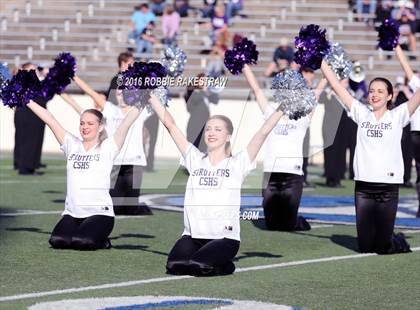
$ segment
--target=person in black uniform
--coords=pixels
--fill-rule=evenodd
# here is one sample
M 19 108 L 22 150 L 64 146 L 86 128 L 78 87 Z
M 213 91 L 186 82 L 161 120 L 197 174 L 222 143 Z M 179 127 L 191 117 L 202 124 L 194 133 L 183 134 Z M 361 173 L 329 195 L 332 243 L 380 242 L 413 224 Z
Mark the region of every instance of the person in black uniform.
M 191 114 L 187 124 L 187 140 L 197 147 L 201 152 L 205 152 L 206 148 L 207 148 L 203 140 L 203 135 L 204 127 L 207 121 L 210 116 L 209 105 L 210 102 L 216 104 L 217 104 L 218 100 L 218 95 L 210 93 L 207 89 L 204 84 L 204 80 L 199 81 L 203 81 L 199 86 L 195 87 L 189 87 L 184 97 L 186 104 L 187 111 Z M 205 77 L 205 73 L 201 73 L 196 76 L 200 79 Z
M 119 54 L 118 59 L 118 64 L 119 70 L 117 74 L 111 79 L 106 96 L 108 101 L 116 105 L 118 104 L 116 96 L 116 91 L 119 85 L 117 84 L 119 83 L 118 78 L 120 74 L 128 69 L 128 67 L 134 63 L 134 57 L 132 53 L 128 52 L 124 52 Z
M 38 118 L 28 107 L 24 106 L 25 107 L 17 107 L 14 114 L 15 134 L 14 159 L 14 169 L 16 169 L 20 175 L 41 175 L 42 173 L 35 170 L 42 167 L 41 160 L 42 147 L 44 136 L 45 123 Z M 44 108 L 46 108 L 47 101 L 43 97 L 34 98 L 34 101 Z M 33 63 L 26 63 L 22 65 L 22 70 L 36 70 L 37 68 Z

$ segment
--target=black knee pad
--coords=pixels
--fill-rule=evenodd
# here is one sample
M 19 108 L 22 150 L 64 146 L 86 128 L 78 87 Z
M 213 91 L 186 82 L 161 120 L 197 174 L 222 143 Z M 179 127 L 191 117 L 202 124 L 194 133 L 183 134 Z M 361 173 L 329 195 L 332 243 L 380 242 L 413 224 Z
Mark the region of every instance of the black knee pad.
M 73 237 L 72 239 L 71 246 L 73 249 L 82 250 L 93 250 L 97 249 L 97 247 L 94 241 L 90 239 L 85 238 Z
M 168 274 L 177 275 L 189 275 L 190 273 L 190 269 L 189 262 L 187 261 L 173 261 L 169 262 L 169 260 L 166 265 L 166 269 Z
M 51 236 L 49 240 L 49 242 L 52 248 L 57 249 L 65 249 L 70 248 L 71 243 L 71 239 L 70 238 L 66 238 L 59 236 Z

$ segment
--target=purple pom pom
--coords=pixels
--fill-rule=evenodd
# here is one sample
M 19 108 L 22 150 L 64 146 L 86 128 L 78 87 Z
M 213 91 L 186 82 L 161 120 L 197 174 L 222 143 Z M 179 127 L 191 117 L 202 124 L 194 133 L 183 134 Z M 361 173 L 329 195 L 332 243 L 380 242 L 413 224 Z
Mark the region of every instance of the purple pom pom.
M 144 62 L 136 62 L 129 67 L 130 68 L 122 73 L 122 82 L 119 88 L 123 90 L 123 94 L 124 100 L 127 105 L 134 105 L 147 103 L 150 97 L 150 91 L 158 87 L 161 79 L 167 75 L 167 69 L 162 64 L 155 62 L 146 63 Z
M 18 72 L 12 79 L 5 82 L 1 85 L 0 93 L 0 97 L 4 105 L 11 108 L 16 107 L 21 107 L 26 105 L 29 101 L 29 100 L 39 96 L 39 92 L 41 88 L 40 82 L 36 74 L 35 70 L 25 71 L 27 70 L 19 70 Z
M 398 45 L 400 33 L 399 32 L 399 25 L 397 21 L 393 19 L 386 19 L 381 25 L 378 29 L 378 47 L 382 49 L 387 51 L 391 51 Z
M 330 47 L 330 44 L 326 38 L 325 34 L 327 30 L 323 30 L 317 25 L 312 24 L 301 28 L 300 32 L 298 37 L 295 37 L 295 46 L 297 50 L 294 57 L 295 58 L 295 62 L 299 64 L 303 67 L 307 67 L 316 70 L 320 68 L 322 60 L 327 53 Z
M 225 52 L 224 63 L 226 67 L 232 74 L 236 75 L 241 73 L 243 68 L 245 64 L 256 64 L 258 59 L 258 51 L 256 50 L 256 46 L 254 42 L 247 39 L 248 38 L 244 38 L 237 44 L 236 44 L 232 50 L 228 50 Z
M 61 94 L 65 89 L 71 82 L 71 80 L 74 76 L 76 69 L 76 62 L 74 57 L 69 53 L 61 53 L 55 60 L 54 66 L 48 70 L 49 72 L 46 77 L 41 83 L 42 87 L 41 95 L 47 100 L 51 100 L 55 94 Z

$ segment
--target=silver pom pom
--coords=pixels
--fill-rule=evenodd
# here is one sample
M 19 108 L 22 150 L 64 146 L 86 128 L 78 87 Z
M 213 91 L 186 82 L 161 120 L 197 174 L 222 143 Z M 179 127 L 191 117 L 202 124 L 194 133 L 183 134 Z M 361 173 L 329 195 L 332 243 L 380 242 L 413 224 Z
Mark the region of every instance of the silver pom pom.
M 168 71 L 168 75 L 174 77 L 175 77 L 179 76 L 183 74 L 185 63 L 186 65 L 187 58 L 185 53 L 182 49 L 175 45 L 171 45 L 166 48 L 164 52 L 164 57 L 163 62 Z
M 352 70 L 352 63 L 349 59 L 347 54 L 339 43 L 334 43 L 331 47 L 328 53 L 325 58 L 326 61 L 332 69 L 335 72 L 339 79 L 344 79 L 348 77 Z
M 161 86 L 152 90 L 152 94 L 156 96 L 160 101 L 163 105 L 167 107 L 168 105 L 169 98 L 168 93 L 168 89 L 165 87 Z
M 294 70 L 286 69 L 286 70 L 276 75 L 273 80 L 271 88 L 275 90 L 274 95 L 274 99 L 279 105 L 278 109 L 287 115 L 291 119 L 296 120 L 309 114 L 317 106 L 315 95 L 312 90 L 309 89 L 305 80 L 299 72 Z

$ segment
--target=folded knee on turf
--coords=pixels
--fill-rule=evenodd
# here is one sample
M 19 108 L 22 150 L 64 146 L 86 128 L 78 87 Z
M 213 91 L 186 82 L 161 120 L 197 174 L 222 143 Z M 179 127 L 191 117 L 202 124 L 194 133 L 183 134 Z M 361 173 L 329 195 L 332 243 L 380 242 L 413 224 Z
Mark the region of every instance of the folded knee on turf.
M 96 243 L 91 239 L 85 238 L 73 237 L 71 243 L 72 248 L 76 249 L 85 250 L 91 250 L 96 249 Z
M 51 236 L 49 240 L 50 245 L 54 248 L 58 249 L 69 248 L 71 244 L 71 240 L 70 238 L 66 238 L 59 236 Z

